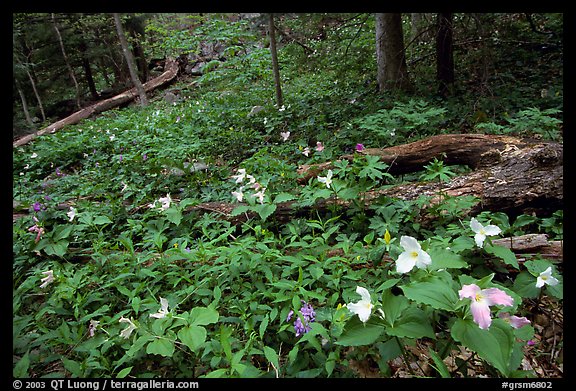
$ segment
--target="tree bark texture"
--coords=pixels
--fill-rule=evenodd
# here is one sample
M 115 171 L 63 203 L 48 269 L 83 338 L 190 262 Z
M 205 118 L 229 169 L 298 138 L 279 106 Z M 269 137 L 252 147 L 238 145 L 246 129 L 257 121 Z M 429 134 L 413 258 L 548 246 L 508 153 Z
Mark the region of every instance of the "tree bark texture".
M 281 87 L 281 81 L 280 77 L 278 61 L 276 43 L 276 36 L 274 20 L 274 16 L 271 12 L 269 15 L 269 25 L 270 43 L 270 47 L 275 86 L 277 104 L 279 109 L 283 104 L 283 97 Z
M 438 29 L 436 39 L 436 53 L 437 57 L 436 61 L 437 69 L 438 91 L 440 95 L 444 97 L 448 95 L 454 82 L 454 70 L 453 47 L 453 26 L 452 28 L 453 17 L 453 13 L 438 13 Z
M 138 93 L 140 100 L 141 106 L 147 106 L 148 102 L 145 89 L 144 89 L 140 80 L 136 69 L 136 65 L 132 53 L 129 49 L 127 41 L 122 25 L 119 14 L 114 12 L 114 18 L 118 35 L 121 45 L 123 53 L 125 57 L 133 85 Z
M 91 116 L 113 108 L 118 107 L 135 99 L 138 95 L 137 90 L 133 88 L 113 97 L 99 102 L 83 109 L 32 134 L 23 137 L 13 142 L 13 147 L 18 147 L 28 143 L 38 136 L 48 133 L 53 133 L 61 129 L 67 125 L 75 124 Z M 164 72 L 156 78 L 149 81 L 143 85 L 144 90 L 148 92 L 153 90 L 172 81 L 178 75 L 178 62 L 174 59 L 167 59 Z
M 398 89 L 405 90 L 410 86 L 407 69 L 404 46 L 401 13 L 378 13 L 376 16 L 376 45 L 377 67 L 377 80 L 380 91 L 394 90 Z

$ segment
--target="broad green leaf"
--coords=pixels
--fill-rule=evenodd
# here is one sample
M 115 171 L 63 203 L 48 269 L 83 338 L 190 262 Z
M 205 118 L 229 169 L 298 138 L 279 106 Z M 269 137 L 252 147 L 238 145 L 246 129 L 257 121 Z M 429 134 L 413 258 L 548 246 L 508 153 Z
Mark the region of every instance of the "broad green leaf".
M 135 354 L 143 348 L 145 344 L 154 339 L 153 335 L 143 335 L 141 336 L 137 339 L 126 353 L 127 356 L 130 357 L 134 356 Z
M 212 308 L 204 307 L 197 307 L 190 310 L 189 320 L 190 324 L 199 326 L 204 325 L 212 324 L 218 322 L 219 316 L 218 312 Z
M 520 269 L 519 268 L 518 262 L 515 254 L 508 248 L 501 246 L 485 245 L 485 249 L 487 253 L 492 254 L 503 260 L 507 264 L 512 266 L 516 269 Z
M 465 250 L 469 250 L 474 249 L 476 245 L 474 239 L 466 236 L 461 236 L 453 240 L 450 246 L 451 251 L 458 253 Z
M 82 377 L 82 371 L 81 366 L 78 362 L 66 358 L 62 358 L 62 362 L 63 364 L 65 369 L 71 373 L 73 377 Z
M 395 322 L 393 326 L 386 327 L 386 334 L 401 337 L 413 338 L 415 339 L 425 337 L 436 339 L 435 334 L 427 316 L 422 309 L 411 307 L 405 310 L 400 318 Z
M 146 354 L 157 354 L 166 357 L 172 357 L 175 351 L 175 347 L 173 342 L 165 338 L 157 338 L 151 342 L 147 345 Z
M 134 366 L 130 366 L 130 367 L 125 368 L 120 371 L 116 376 L 116 378 L 125 378 L 131 371 L 133 367 Z
M 278 355 L 275 350 L 267 346 L 264 346 L 263 350 L 266 358 L 274 367 L 277 370 L 279 370 L 279 359 Z
M 276 204 L 292 200 L 296 199 L 298 198 L 294 195 L 289 193 L 284 192 L 280 192 L 275 198 L 273 202 Z
M 433 261 L 429 267 L 430 270 L 434 270 L 454 268 L 463 268 L 468 266 L 468 265 L 461 256 L 449 250 L 442 249 L 438 248 L 432 248 L 427 251 Z
M 194 353 L 206 340 L 207 333 L 204 327 L 193 325 L 181 328 L 178 332 L 178 337 L 182 343 L 188 346 Z
M 371 316 L 365 324 L 359 320 L 358 316 L 354 315 L 347 323 L 344 328 L 344 330 L 336 342 L 336 344 L 344 346 L 360 346 L 369 345 L 375 342 L 383 333 L 385 329 L 382 323 L 374 320 L 374 316 Z
M 173 223 L 177 226 L 179 225 L 182 219 L 182 212 L 178 209 L 174 207 L 170 207 L 172 208 L 169 208 L 165 211 L 167 220 Z
M 517 275 L 513 285 L 512 290 L 520 296 L 527 298 L 536 298 L 540 293 L 540 288 L 537 288 L 536 285 L 537 278 L 533 276 L 533 275 L 526 271 L 522 271 Z
M 454 339 L 478 354 L 478 356 L 485 360 L 496 368 L 506 377 L 507 377 L 511 369 L 509 368 L 514 341 L 514 335 L 511 327 L 507 323 L 500 319 L 494 319 L 489 329 L 485 330 L 479 328 L 478 325 L 471 320 L 458 319 L 453 325 L 451 330 L 451 334 Z
M 228 368 L 221 368 L 210 372 L 205 375 L 206 378 L 220 378 L 229 377 L 228 372 Z
M 98 225 L 110 224 L 113 222 L 106 216 L 96 216 L 93 221 L 93 224 Z
M 230 212 L 231 216 L 236 216 L 247 212 L 252 209 L 247 205 L 240 205 L 236 207 Z
M 404 310 L 409 306 L 409 301 L 406 297 L 402 296 L 396 296 L 392 294 L 390 290 L 386 290 L 382 295 L 382 309 L 385 314 L 385 322 L 393 326 L 396 321 L 401 315 Z
M 400 287 L 403 291 L 406 297 L 419 303 L 427 304 L 436 309 L 442 309 L 450 311 L 454 310 L 459 298 L 456 292 L 446 280 L 435 276 L 431 276 L 425 280 L 412 283 Z
M 264 337 L 264 333 L 265 333 L 269 323 L 269 319 L 268 315 L 266 315 L 260 324 L 259 329 L 259 335 L 262 340 Z
M 27 351 L 18 362 L 14 365 L 13 372 L 13 377 L 16 378 L 29 378 L 28 371 L 30 363 L 29 353 Z
M 268 217 L 274 213 L 277 207 L 275 204 L 263 204 L 259 205 L 253 205 L 252 209 L 257 212 L 262 220 L 265 221 Z

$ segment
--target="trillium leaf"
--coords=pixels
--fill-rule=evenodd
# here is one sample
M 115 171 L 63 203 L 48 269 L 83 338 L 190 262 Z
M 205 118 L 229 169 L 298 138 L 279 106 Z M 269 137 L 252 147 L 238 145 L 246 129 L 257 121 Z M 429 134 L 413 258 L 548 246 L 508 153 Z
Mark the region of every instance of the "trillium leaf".
M 157 338 L 148 344 L 146 350 L 146 354 L 157 354 L 166 357 L 172 357 L 175 350 L 175 347 L 173 342 L 167 339 L 163 338 Z
M 193 325 L 192 326 L 186 327 L 181 328 L 178 333 L 178 337 L 182 343 L 188 346 L 194 353 L 206 340 L 207 333 L 204 327 Z
M 274 202 L 276 204 L 292 200 L 296 199 L 298 198 L 294 195 L 289 193 L 283 192 L 281 192 L 275 197 Z
M 446 280 L 435 276 L 433 276 L 425 280 L 412 283 L 400 287 L 403 291 L 406 297 L 416 302 L 429 305 L 436 309 L 442 309 L 450 311 L 455 310 L 456 304 L 459 300 L 459 298 L 456 292 Z
M 411 307 L 405 310 L 400 318 L 394 323 L 393 327 L 386 327 L 386 334 L 399 337 L 416 338 L 414 339 L 425 337 L 436 339 L 435 334 L 433 328 L 432 328 L 424 311 L 418 308 Z
M 536 288 L 536 279 L 533 275 L 526 271 L 522 271 L 517 276 L 512 287 L 513 291 L 522 297 L 529 298 L 533 298 L 537 297 L 540 293 L 540 288 Z
M 383 333 L 385 329 L 383 324 L 375 320 L 373 315 L 365 324 L 360 321 L 357 316 L 353 316 L 345 326 L 344 331 L 336 342 L 336 344 L 344 346 L 360 346 L 369 345 L 375 342 Z
M 503 260 L 503 262 L 514 267 L 515 269 L 519 269 L 518 261 L 514 253 L 508 248 L 502 246 L 486 245 L 485 248 L 486 252 L 493 255 Z
M 514 336 L 512 327 L 500 319 L 494 319 L 489 329 L 485 330 L 481 329 L 471 320 L 458 319 L 452 327 L 451 332 L 452 337 L 466 347 L 475 352 L 484 360 L 496 368 L 507 378 L 509 373 L 516 368 L 510 368 L 510 364 L 512 353 L 514 346 Z
M 252 209 L 257 212 L 262 220 L 265 221 L 268 217 L 274 213 L 277 207 L 275 204 L 263 204 L 259 205 L 253 205 Z
M 191 325 L 198 325 L 196 326 L 212 324 L 217 322 L 219 318 L 219 313 L 212 308 L 204 307 L 195 307 L 190 312 L 189 321 Z
M 170 208 L 165 211 L 167 220 L 173 223 L 177 226 L 179 225 L 182 219 L 182 214 L 180 210 L 176 208 Z
M 432 270 L 446 269 L 453 268 L 463 268 L 468 266 L 468 265 L 461 256 L 449 250 L 434 248 L 427 251 L 430 256 L 432 260 L 431 264 L 428 268 Z

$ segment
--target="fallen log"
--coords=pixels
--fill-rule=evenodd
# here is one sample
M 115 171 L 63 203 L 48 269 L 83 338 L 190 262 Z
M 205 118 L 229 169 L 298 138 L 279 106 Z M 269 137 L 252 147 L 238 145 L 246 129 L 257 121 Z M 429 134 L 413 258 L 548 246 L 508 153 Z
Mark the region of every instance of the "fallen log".
M 524 213 L 535 213 L 541 215 L 548 215 L 563 207 L 563 147 L 561 143 L 536 141 L 506 136 L 480 135 L 441 135 L 432 137 L 417 142 L 381 150 L 373 149 L 365 150 L 368 154 L 381 156 L 383 160 L 389 162 L 391 171 L 395 173 L 419 170 L 426 162 L 445 153 L 444 162 L 448 164 L 466 164 L 474 168 L 472 172 L 458 176 L 447 182 L 424 182 L 408 183 L 379 189 L 362 194 L 357 198 L 367 204 L 382 196 L 405 200 L 414 200 L 422 196 L 430 196 L 430 206 L 447 197 L 474 196 L 481 201 L 469 211 L 473 215 L 485 210 L 501 211 L 514 216 Z M 349 201 L 331 198 L 316 203 L 313 207 L 296 209 L 292 201 L 278 204 L 274 216 L 280 222 L 287 221 L 298 215 L 304 215 L 312 209 L 325 210 L 331 205 L 337 204 L 343 207 L 350 205 Z M 190 209 L 202 212 L 219 212 L 224 218 L 237 223 L 252 218 L 253 214 L 232 216 L 230 212 L 240 204 L 218 203 L 196 205 Z M 305 178 L 311 178 L 319 174 L 333 163 L 329 163 L 304 167 L 301 182 L 308 182 Z
M 24 145 L 28 143 L 37 137 L 49 133 L 54 133 L 59 130 L 68 125 L 75 124 L 91 116 L 120 106 L 135 99 L 138 95 L 137 90 L 133 88 L 106 100 L 103 100 L 80 110 L 67 117 L 52 124 L 36 132 L 23 137 L 13 142 L 14 148 Z M 145 91 L 149 92 L 172 81 L 177 76 L 179 69 L 178 62 L 174 59 L 167 59 L 164 72 L 159 76 L 147 82 L 143 86 Z
M 502 160 L 498 155 L 510 149 L 521 150 L 525 148 L 543 143 L 536 140 L 500 135 L 472 134 L 441 134 L 406 144 L 384 148 L 368 148 L 356 153 L 380 157 L 380 161 L 389 165 L 388 172 L 393 175 L 404 174 L 421 170 L 424 166 L 435 158 L 442 160 L 445 165 L 468 165 L 472 170 L 496 164 Z M 332 161 L 318 164 L 299 166 L 298 173 L 302 176 L 298 179 L 300 183 L 307 183 L 309 179 L 332 167 Z M 354 154 L 341 156 L 341 160 L 353 160 Z
M 560 261 L 563 259 L 563 241 L 549 241 L 547 234 L 528 234 L 520 236 L 496 239 L 491 240 L 492 244 L 502 246 L 508 248 L 521 257 L 518 261 L 522 261 L 529 257 L 537 254 L 544 258 Z

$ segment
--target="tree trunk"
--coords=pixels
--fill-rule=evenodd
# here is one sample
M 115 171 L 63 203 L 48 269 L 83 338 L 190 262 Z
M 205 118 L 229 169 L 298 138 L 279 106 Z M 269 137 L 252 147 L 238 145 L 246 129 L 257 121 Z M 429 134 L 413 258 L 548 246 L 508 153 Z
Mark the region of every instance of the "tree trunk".
M 378 13 L 376 16 L 376 45 L 377 67 L 377 80 L 380 92 L 391 90 L 406 90 L 410 88 L 405 55 L 401 14 L 399 13 Z
M 128 67 L 132 81 L 138 93 L 140 99 L 140 103 L 143 107 L 148 105 L 148 101 L 146 95 L 146 93 L 138 76 L 134 59 L 128 45 L 123 29 L 119 14 L 115 12 L 113 15 L 122 49 L 124 55 L 127 62 Z
M 26 72 L 32 87 L 35 96 L 41 113 L 42 121 L 46 121 L 46 117 L 43 105 L 42 100 L 38 92 L 33 76 L 30 71 L 26 67 Z
M 381 149 L 365 149 L 364 154 L 380 156 L 380 160 L 390 165 L 388 172 L 397 174 L 420 171 L 426 163 L 436 158 L 442 159 L 447 164 L 461 164 L 471 166 L 472 172 L 456 177 L 447 183 L 431 182 L 409 183 L 367 192 L 357 198 L 368 204 L 382 196 L 405 200 L 414 200 L 421 196 L 430 196 L 431 205 L 448 196 L 456 197 L 470 195 L 478 198 L 480 202 L 470 210 L 470 214 L 476 214 L 483 210 L 500 211 L 514 215 L 533 212 L 543 215 L 548 215 L 563 207 L 563 145 L 559 143 L 534 140 L 505 136 L 474 134 L 450 134 L 435 136 L 408 144 Z M 330 205 L 348 206 L 350 201 L 328 199 L 317 203 L 311 208 L 295 210 L 292 202 L 278 203 L 275 218 L 279 221 L 287 221 L 296 216 L 305 215 L 313 209 L 326 211 Z M 250 214 L 246 215 L 230 216 L 231 211 L 239 204 L 219 203 L 206 203 L 189 209 L 204 212 L 218 212 L 227 220 L 237 223 L 255 216 Z M 318 175 L 333 164 L 329 162 L 311 166 L 303 166 L 298 170 L 302 177 L 299 183 L 307 183 L 308 179 Z M 342 159 L 352 159 L 354 155 L 347 155 Z
M 78 109 L 82 108 L 81 107 L 80 100 L 80 91 L 79 86 L 74 73 L 72 66 L 71 66 L 66 53 L 62 37 L 58 28 L 54 12 L 51 14 L 54 28 L 58 39 L 63 56 L 64 60 L 69 72 L 71 78 L 74 84 L 76 92 L 76 104 Z
M 451 91 L 454 81 L 453 39 L 453 29 L 452 25 L 453 17 L 453 13 L 439 13 L 437 17 L 438 29 L 436 39 L 436 49 L 437 59 L 436 63 L 437 67 L 437 79 L 439 83 L 438 90 L 439 94 L 443 97 L 446 97 Z
M 15 81 L 16 88 L 20 97 L 24 114 L 25 116 L 26 121 L 33 129 L 34 125 L 34 124 L 30 115 L 28 108 L 27 102 L 24 94 L 17 79 L 15 77 L 14 81 Z
M 133 88 L 123 93 L 115 96 L 109 99 L 104 100 L 85 108 L 33 134 L 28 135 L 19 139 L 13 143 L 13 147 L 18 147 L 26 144 L 38 136 L 48 133 L 53 133 L 67 125 L 75 124 L 86 118 L 98 113 L 120 106 L 135 99 L 138 95 L 137 90 Z M 143 85 L 144 91 L 151 91 L 159 87 L 168 83 L 174 79 L 178 73 L 178 62 L 174 59 L 167 59 L 164 73 L 156 78 L 151 80 Z
M 274 21 L 274 17 L 272 13 L 269 16 L 269 26 L 270 44 L 270 48 L 272 60 L 272 64 L 274 76 L 276 96 L 277 104 L 279 109 L 283 104 L 283 99 L 281 87 L 281 83 L 279 69 L 277 53 L 276 42 L 276 37 Z
M 91 95 L 94 100 L 96 100 L 100 97 L 96 88 L 92 72 L 90 62 L 87 56 L 87 45 L 82 36 L 81 41 L 79 47 L 81 52 L 82 60 L 82 66 L 84 70 L 85 75 L 87 84 L 89 88 Z M 81 34 L 81 32 L 77 32 L 77 34 Z

